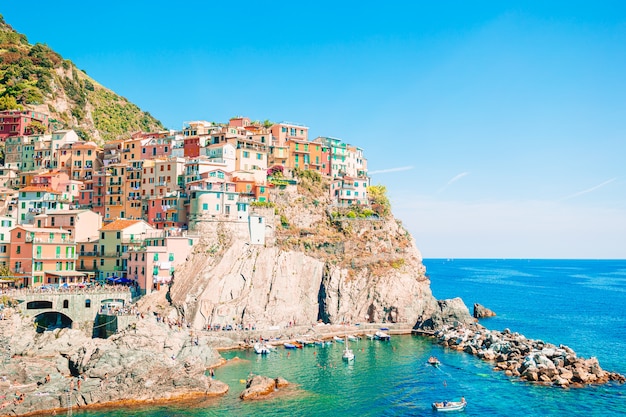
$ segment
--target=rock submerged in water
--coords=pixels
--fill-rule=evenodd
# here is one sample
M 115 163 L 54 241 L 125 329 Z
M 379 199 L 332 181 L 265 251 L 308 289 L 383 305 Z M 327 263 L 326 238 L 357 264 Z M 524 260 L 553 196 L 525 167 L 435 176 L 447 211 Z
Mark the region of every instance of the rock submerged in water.
M 518 333 L 513 333 L 507 329 L 501 332 L 487 329 L 477 324 L 467 326 L 445 326 L 438 330 L 434 334 L 440 344 L 455 350 L 463 351 L 474 355 L 486 361 L 495 362 L 494 370 L 504 371 L 507 376 L 516 377 L 526 381 L 561 387 L 580 387 L 591 384 L 602 384 L 612 381 L 620 383 L 626 382 L 626 377 L 620 374 L 603 370 L 600 366 L 596 358 L 578 358 L 573 350 L 563 345 L 558 346 L 538 340 L 529 339 Z
M 480 304 L 475 302 L 474 307 L 473 317 L 477 319 L 484 318 L 492 317 L 496 316 L 496 313 Z
M 284 379 L 280 377 L 273 379 L 265 376 L 257 375 L 251 375 L 246 382 L 246 388 L 240 395 L 241 400 L 253 400 L 266 398 L 280 388 L 288 385 L 289 383 Z

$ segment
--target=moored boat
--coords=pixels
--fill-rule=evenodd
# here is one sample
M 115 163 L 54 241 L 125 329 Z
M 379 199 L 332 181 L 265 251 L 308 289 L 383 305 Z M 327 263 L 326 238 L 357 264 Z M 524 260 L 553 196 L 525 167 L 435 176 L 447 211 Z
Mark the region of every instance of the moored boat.
M 345 344 L 345 348 L 343 352 L 342 359 L 348 362 L 349 362 L 354 360 L 355 356 L 352 350 L 349 347 L 348 338 L 346 335 Z
M 297 348 L 295 344 L 287 342 L 285 342 L 284 345 L 285 349 L 295 349 Z
M 361 339 L 360 338 L 359 336 L 352 335 L 348 335 L 347 337 L 349 341 L 353 341 L 355 342 Z
M 334 335 L 333 340 L 338 343 L 343 343 L 344 341 L 343 339 L 337 336 L 335 336 Z
M 376 331 L 374 337 L 377 340 L 390 340 L 390 335 L 384 332 L 379 330 L 380 331 Z
M 271 350 L 266 344 L 256 342 L 258 343 L 255 343 L 253 347 L 254 347 L 255 353 L 260 354 L 268 354 L 272 351 Z

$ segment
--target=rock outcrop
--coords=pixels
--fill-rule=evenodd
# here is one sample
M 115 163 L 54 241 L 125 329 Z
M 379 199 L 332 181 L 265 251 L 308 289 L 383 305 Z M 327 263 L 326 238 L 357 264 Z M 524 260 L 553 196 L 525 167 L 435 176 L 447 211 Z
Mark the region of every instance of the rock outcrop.
M 240 395 L 241 400 L 253 400 L 266 398 L 272 394 L 278 389 L 290 385 L 285 379 L 280 377 L 276 378 L 271 378 L 259 375 L 251 375 L 246 382 L 246 388 Z
M 473 317 L 477 319 L 484 318 L 492 317 L 496 316 L 496 313 L 489 309 L 478 303 L 475 303 L 473 309 Z
M 206 336 L 200 335 L 191 339 L 187 330 L 178 330 L 157 322 L 154 317 L 139 320 L 134 330 L 127 329 L 107 339 L 91 339 L 79 330 L 63 329 L 37 334 L 33 331 L 32 322 L 25 320 L 15 313 L 7 320 L 0 321 L 0 349 L 3 357 L 10 357 L 0 372 L 0 394 L 5 400 L 0 402 L 0 415 L 19 415 L 36 411 L 67 410 L 69 403 L 73 407 L 85 407 L 95 405 L 125 403 L 144 403 L 222 394 L 228 391 L 228 386 L 205 375 L 207 368 L 220 362 L 219 354 L 207 343 Z M 13 401 L 16 393 L 24 394 L 22 401 Z

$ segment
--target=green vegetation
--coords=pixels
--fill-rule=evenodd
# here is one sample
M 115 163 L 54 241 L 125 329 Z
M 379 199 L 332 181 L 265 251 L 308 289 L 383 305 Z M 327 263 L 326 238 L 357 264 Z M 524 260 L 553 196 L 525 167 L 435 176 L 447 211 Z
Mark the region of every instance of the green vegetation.
M 21 110 L 46 103 L 50 119 L 56 120 L 51 129 L 70 128 L 79 131 L 79 135 L 85 139 L 92 139 L 99 136 L 105 141 L 117 138 L 121 135 L 137 131 L 154 131 L 163 129 L 162 124 L 148 113 L 143 111 L 126 99 L 117 95 L 101 86 L 87 76 L 85 72 L 76 68 L 71 61 L 65 60 L 45 44 L 30 45 L 25 36 L 14 31 L 0 15 L 0 110 Z M 66 99 L 68 103 L 68 110 L 59 113 L 50 102 Z M 34 125 L 38 134 L 43 126 Z
M 391 205 L 388 198 L 386 194 L 387 191 L 385 186 L 381 185 L 375 185 L 367 188 L 367 190 L 372 209 L 381 217 L 386 217 L 391 214 Z
M 273 208 L 275 207 L 275 203 L 271 202 L 267 202 L 255 201 L 250 203 L 250 206 L 253 207 L 269 208 Z

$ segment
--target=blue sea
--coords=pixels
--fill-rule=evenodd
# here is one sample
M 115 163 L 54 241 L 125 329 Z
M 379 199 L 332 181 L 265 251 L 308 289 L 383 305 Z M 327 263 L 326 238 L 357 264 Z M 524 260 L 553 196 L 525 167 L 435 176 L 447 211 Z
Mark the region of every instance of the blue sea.
M 253 352 L 235 351 L 223 354 L 229 359 L 237 356 L 244 360 L 216 369 L 216 378 L 228 383 L 231 388 L 226 396 L 199 404 L 73 413 L 82 416 L 198 417 L 203 416 L 428 416 L 436 414 L 430 407 L 433 401 L 466 399 L 469 407 L 461 414 L 469 416 L 561 416 L 579 415 L 592 416 L 626 415 L 626 386 L 614 384 L 577 389 L 562 389 L 535 385 L 508 378 L 501 372 L 494 372 L 491 365 L 467 354 L 445 349 L 433 343 L 431 339 L 414 336 L 393 336 L 390 342 L 362 340 L 351 344 L 357 358 L 352 365 L 341 361 L 342 345 L 306 348 L 289 352 L 281 350 L 266 357 L 257 356 Z M 476 301 L 495 311 L 498 316 L 481 321 L 486 327 L 499 330 L 507 328 L 531 338 L 568 346 L 584 357 L 596 356 L 605 370 L 626 374 L 626 260 L 459 260 L 427 259 L 425 263 L 434 296 L 439 299 L 461 297 L 470 310 Z M 242 402 L 237 396 L 246 387 L 241 383 L 250 373 L 284 377 L 298 387 L 266 401 Z M 443 362 L 439 369 L 425 363 L 432 354 Z

